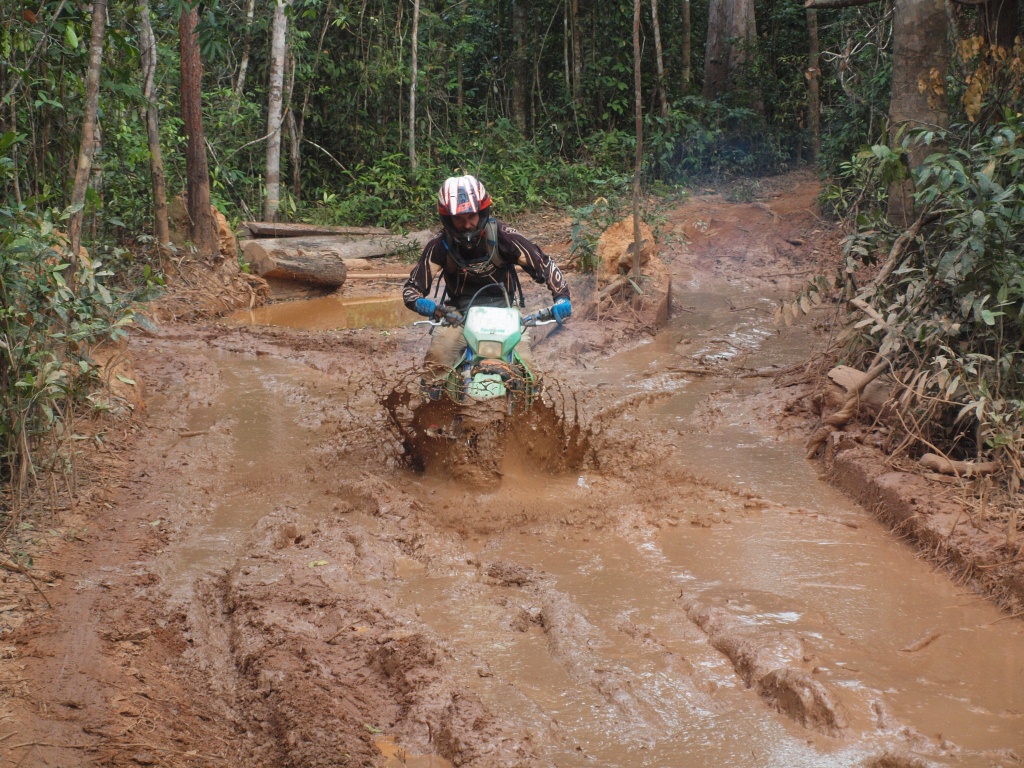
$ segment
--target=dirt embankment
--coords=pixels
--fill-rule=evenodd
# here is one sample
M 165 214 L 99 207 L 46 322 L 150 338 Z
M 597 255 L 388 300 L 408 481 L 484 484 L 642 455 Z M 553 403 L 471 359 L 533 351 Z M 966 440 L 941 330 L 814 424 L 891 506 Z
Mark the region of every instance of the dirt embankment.
M 660 255 L 686 325 L 652 340 L 653 317 L 603 309 L 538 339 L 535 356 L 552 378 L 543 411 L 504 436 L 494 472 L 467 478 L 410 469 L 409 444 L 386 405 L 402 381 L 414 381 L 426 340 L 418 328 L 321 332 L 180 324 L 133 340 L 129 349 L 146 406 L 102 439 L 108 451 L 82 462 L 74 512 L 34 526 L 36 585 L 9 571 L 3 586 L 12 602 L 0 648 L 0 763 L 47 766 L 292 766 L 397 765 L 546 766 L 694 764 L 789 765 L 914 765 L 918 755 L 942 761 L 957 755 L 1009 765 L 1008 753 L 955 744 L 912 726 L 918 710 L 896 699 L 890 684 L 846 664 L 850 653 L 867 665 L 880 653 L 875 635 L 862 650 L 842 620 L 799 602 L 828 576 L 808 572 L 795 596 L 770 578 L 788 562 L 781 553 L 758 559 L 758 544 L 777 526 L 814 538 L 862 531 L 753 489 L 754 480 L 722 470 L 770 422 L 801 423 L 799 386 L 769 385 L 780 368 L 760 351 L 767 338 L 787 349 L 764 324 L 775 296 L 798 287 L 827 257 L 829 237 L 812 214 L 817 183 L 799 176 L 762 202 L 737 204 L 706 194 L 667 214 L 666 229 L 689 238 L 664 244 Z M 762 567 L 770 590 L 733 587 L 728 571 L 699 571 L 703 550 L 712 569 L 726 559 L 713 548 L 732 535 L 742 556 L 736 575 Z M 521 222 L 557 258 L 565 255 L 564 220 Z M 575 304 L 600 293 L 589 276 L 572 275 Z M 825 605 L 838 604 L 848 584 L 829 584 Z M 731 430 L 749 428 L 740 442 L 717 453 Z M 679 461 L 707 452 L 704 473 Z M 609 354 L 626 351 L 625 361 L 605 369 Z M 908 686 L 930 671 L 910 666 Z M 546 297 L 526 285 L 531 306 Z

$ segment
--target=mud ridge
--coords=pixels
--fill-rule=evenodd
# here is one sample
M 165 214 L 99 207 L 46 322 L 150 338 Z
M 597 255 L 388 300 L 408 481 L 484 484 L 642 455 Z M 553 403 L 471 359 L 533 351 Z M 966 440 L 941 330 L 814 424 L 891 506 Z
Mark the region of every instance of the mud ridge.
M 438 755 L 457 765 L 514 766 L 536 762 L 530 736 L 497 718 L 470 692 L 459 686 L 451 672 L 448 651 L 414 619 L 392 609 L 388 596 L 353 577 L 346 567 L 330 565 L 324 553 L 358 548 L 338 526 L 306 536 L 302 544 L 270 554 L 261 553 L 241 562 L 221 579 L 221 600 L 230 624 L 230 647 L 241 682 L 238 687 L 239 711 L 244 712 L 248 728 L 256 742 L 252 755 L 259 763 L 286 766 L 339 766 L 372 761 L 380 757 L 374 736 L 382 733 L 400 740 L 404 747 Z
M 738 675 L 771 706 L 805 727 L 833 737 L 841 737 L 847 730 L 847 720 L 839 701 L 824 685 L 812 678 L 810 673 L 798 664 L 804 653 L 801 639 L 792 633 L 757 628 L 743 624 L 727 610 L 707 606 L 694 599 L 684 604 L 688 617 L 706 633 L 712 646 L 729 658 Z
M 885 458 L 878 452 L 863 445 L 844 449 L 832 448 L 826 452 L 824 462 L 829 480 L 855 498 L 898 535 L 911 541 L 933 561 L 945 567 L 955 579 L 990 597 L 1003 609 L 1019 616 L 1024 608 L 1024 563 L 1018 553 L 1005 551 L 1000 541 L 994 541 L 979 549 L 976 537 L 969 536 L 970 514 L 961 503 L 941 498 L 932 484 L 924 477 L 916 474 L 894 471 L 885 464 Z

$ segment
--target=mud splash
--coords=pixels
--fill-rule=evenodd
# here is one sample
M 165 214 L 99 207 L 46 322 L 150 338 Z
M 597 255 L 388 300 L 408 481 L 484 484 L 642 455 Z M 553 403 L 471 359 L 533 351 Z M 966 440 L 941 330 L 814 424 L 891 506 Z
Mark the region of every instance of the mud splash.
M 444 395 L 435 401 L 422 395 L 418 373 L 408 373 L 406 382 L 383 395 L 381 403 L 389 417 L 391 426 L 403 447 L 408 466 L 416 471 L 457 481 L 475 487 L 486 487 L 498 483 L 510 470 L 519 476 L 536 470 L 550 476 L 579 470 L 591 454 L 590 431 L 582 425 L 574 394 L 565 395 L 557 383 L 548 382 L 543 393 L 531 403 L 510 404 L 504 399 L 458 402 Z

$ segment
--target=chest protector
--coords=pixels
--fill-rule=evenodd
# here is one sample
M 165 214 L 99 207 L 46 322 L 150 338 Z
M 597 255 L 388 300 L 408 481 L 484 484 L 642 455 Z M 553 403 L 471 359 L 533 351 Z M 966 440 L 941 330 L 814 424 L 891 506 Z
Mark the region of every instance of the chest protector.
M 484 225 L 482 233 L 486 250 L 483 258 L 468 261 L 463 257 L 458 245 L 450 242 L 446 235 L 444 242 L 447 258 L 447 263 L 444 268 L 446 288 L 445 297 L 457 300 L 466 293 L 470 291 L 474 292 L 483 285 L 496 283 L 504 286 L 508 294 L 514 298 L 518 292 L 520 306 L 526 305 L 514 265 L 507 262 L 500 255 L 498 244 L 498 221 L 490 216 Z

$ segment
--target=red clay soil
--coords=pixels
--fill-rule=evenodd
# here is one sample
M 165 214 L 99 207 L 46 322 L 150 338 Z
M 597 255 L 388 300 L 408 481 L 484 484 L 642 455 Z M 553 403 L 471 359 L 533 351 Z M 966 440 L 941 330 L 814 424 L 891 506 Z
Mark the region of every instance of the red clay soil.
M 414 375 L 409 364 L 426 345 L 420 329 L 314 332 L 181 324 L 133 336 L 128 350 L 139 395 L 130 416 L 99 416 L 79 428 L 93 438 L 80 454 L 73 494 L 55 492 L 7 541 L 0 575 L 0 766 L 371 766 L 383 764 L 393 742 L 401 742 L 411 766 L 417 754 L 434 755 L 434 765 L 551 766 L 544 754 L 562 736 L 500 715 L 454 671 L 475 663 L 393 598 L 404 568 L 465 581 L 467 591 L 492 591 L 495 622 L 511 634 L 536 633 L 572 682 L 584 684 L 628 714 L 647 706 L 617 670 L 588 662 L 603 636 L 546 576 L 471 547 L 494 532 L 514 530 L 546 517 L 567 529 L 604 533 L 625 528 L 717 525 L 768 509 L 757 496 L 659 467 L 675 446 L 629 422 L 629 410 L 660 395 L 642 393 L 622 403 L 602 402 L 600 390 L 575 400 L 568 387 L 555 405 L 572 418 L 556 431 L 535 425 L 549 449 L 583 466 L 599 504 L 563 509 L 547 498 L 544 486 L 521 488 L 515 502 L 468 510 L 424 486 L 412 495 L 395 480 L 407 456 L 385 408 L 379 381 Z M 834 258 L 834 235 L 814 213 L 818 181 L 798 173 L 771 187 L 760 202 L 732 204 L 719 195 L 702 195 L 668 212 L 665 229 L 690 241 L 661 248 L 667 277 L 679 292 L 717 281 L 778 295 L 797 290 Z M 885 468 L 883 456 L 852 439 L 830 445 L 827 460 L 833 481 L 860 497 L 897 531 L 1014 611 L 1022 601 L 1020 559 L 958 505 L 954 485 Z M 790 647 L 785 636 L 745 635 L 712 610 L 693 604 L 690 609 L 745 679 L 765 701 L 813 735 L 843 732 L 843 714 L 804 669 L 798 653 L 774 667 L 758 649 Z M 536 345 L 540 366 L 582 376 L 602 357 L 650 340 L 668 292 L 642 306 L 573 320 L 572 333 L 557 329 Z M 810 386 L 783 381 L 765 391 L 761 419 L 780 432 L 806 422 Z M 551 213 L 517 223 L 559 260 L 567 258 L 566 219 Z M 697 701 L 707 702 L 713 689 L 685 659 L 670 660 Z M 574 305 L 581 317 L 597 292 L 593 277 L 572 274 Z M 233 277 L 215 284 L 251 300 L 250 285 Z M 915 765 L 914 758 L 876 755 L 874 765 Z M 624 634 L 640 648 L 657 644 L 634 627 Z M 176 317 L 189 316 L 185 305 L 173 297 L 163 304 Z M 537 286 L 526 286 L 530 306 L 547 298 Z M 677 504 L 681 492 L 704 512 L 690 513 Z M 482 660 L 475 674 L 492 675 Z

